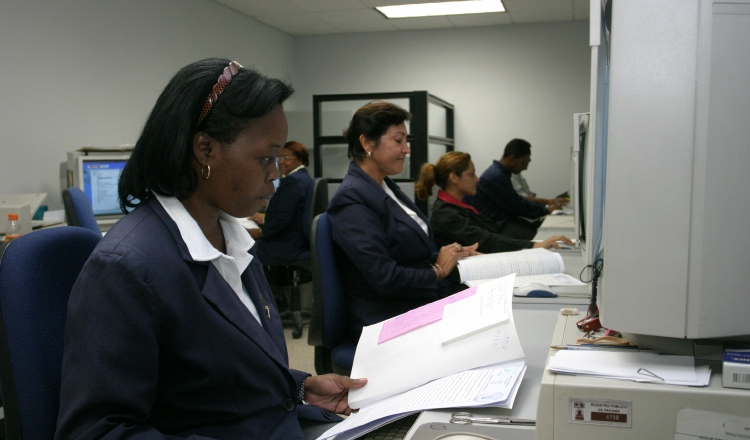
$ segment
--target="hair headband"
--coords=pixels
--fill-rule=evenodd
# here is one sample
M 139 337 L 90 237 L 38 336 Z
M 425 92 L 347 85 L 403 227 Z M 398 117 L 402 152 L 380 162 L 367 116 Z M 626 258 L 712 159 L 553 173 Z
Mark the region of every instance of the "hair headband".
M 224 68 L 223 72 L 219 77 L 217 83 L 213 87 L 211 92 L 208 96 L 199 114 L 196 127 L 200 125 L 204 118 L 208 115 L 219 96 L 224 90 L 226 86 L 230 83 L 235 75 L 237 75 L 242 67 L 237 61 L 231 61 L 228 66 Z

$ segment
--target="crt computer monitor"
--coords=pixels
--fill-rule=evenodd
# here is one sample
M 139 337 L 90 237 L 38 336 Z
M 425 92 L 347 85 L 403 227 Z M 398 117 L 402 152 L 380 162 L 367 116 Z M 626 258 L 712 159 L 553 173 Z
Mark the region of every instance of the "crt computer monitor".
M 99 156 L 90 155 L 78 157 L 78 185 L 89 198 L 95 216 L 99 217 L 108 216 L 123 216 L 118 195 L 118 188 L 119 178 L 128 160 L 128 155 L 108 156 Z

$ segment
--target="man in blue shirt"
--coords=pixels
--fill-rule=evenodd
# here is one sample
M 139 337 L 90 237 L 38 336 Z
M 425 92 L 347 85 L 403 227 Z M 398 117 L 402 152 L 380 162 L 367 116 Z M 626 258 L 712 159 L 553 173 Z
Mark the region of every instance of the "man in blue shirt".
M 467 202 L 475 207 L 483 214 L 493 219 L 496 223 L 500 233 L 511 237 L 530 240 L 536 235 L 536 231 L 546 215 L 563 207 L 555 202 L 546 205 L 532 202 L 519 195 L 514 188 L 511 179 L 512 175 L 526 169 L 531 160 L 530 143 L 521 139 L 513 139 L 506 145 L 503 156 L 500 161 L 496 161 L 481 175 L 475 196 L 467 198 Z

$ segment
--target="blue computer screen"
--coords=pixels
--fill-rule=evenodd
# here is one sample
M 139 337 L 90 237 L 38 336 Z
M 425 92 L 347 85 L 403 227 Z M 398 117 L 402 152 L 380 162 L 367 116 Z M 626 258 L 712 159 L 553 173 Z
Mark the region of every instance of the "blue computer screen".
M 126 159 L 119 159 L 115 160 L 84 160 L 81 164 L 82 170 L 83 190 L 91 202 L 94 215 L 114 215 L 123 213 L 120 207 L 118 192 L 119 177 L 127 161 Z

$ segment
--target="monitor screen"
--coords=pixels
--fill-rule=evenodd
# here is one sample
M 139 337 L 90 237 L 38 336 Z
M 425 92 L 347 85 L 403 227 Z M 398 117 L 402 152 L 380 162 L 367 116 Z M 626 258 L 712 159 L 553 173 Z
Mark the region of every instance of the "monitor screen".
M 118 194 L 118 189 L 119 177 L 127 162 L 127 158 L 105 158 L 85 157 L 81 157 L 80 170 L 81 188 L 90 200 L 94 214 L 95 216 L 110 215 L 116 215 L 123 214 L 120 205 Z

